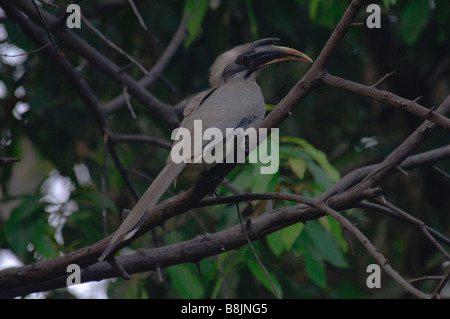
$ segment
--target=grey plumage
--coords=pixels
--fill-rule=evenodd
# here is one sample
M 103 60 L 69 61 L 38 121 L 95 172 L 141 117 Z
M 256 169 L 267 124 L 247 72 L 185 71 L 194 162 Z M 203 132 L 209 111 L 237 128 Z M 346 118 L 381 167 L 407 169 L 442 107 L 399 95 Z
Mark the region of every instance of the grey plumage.
M 278 39 L 264 39 L 238 46 L 224 53 L 217 58 L 210 70 L 210 81 L 211 89 L 201 93 L 193 98 L 183 111 L 184 118 L 180 126 L 194 132 L 194 120 L 201 120 L 203 130 L 213 127 L 218 128 L 226 139 L 226 129 L 241 127 L 245 129 L 251 127 L 258 127 L 264 117 L 265 111 L 265 104 L 261 90 L 255 80 L 259 70 L 272 63 L 285 60 L 300 60 L 312 62 L 307 56 L 300 52 L 289 48 L 275 46 L 271 45 Z M 182 172 L 186 164 L 182 163 L 178 164 L 174 163 L 169 156 L 167 164 L 137 203 L 115 233 L 98 260 L 104 260 L 122 242 L 132 237 L 140 227 L 147 216 L 170 185 Z M 192 159 L 203 154 L 191 154 Z M 202 146 L 206 145 L 210 141 L 205 141 Z

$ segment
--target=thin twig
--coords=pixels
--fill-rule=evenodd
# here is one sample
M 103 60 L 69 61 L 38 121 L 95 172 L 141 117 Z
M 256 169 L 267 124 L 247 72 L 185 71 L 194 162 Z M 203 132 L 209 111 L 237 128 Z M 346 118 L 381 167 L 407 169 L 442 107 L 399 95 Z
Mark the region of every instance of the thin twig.
M 409 279 L 408 282 L 412 284 L 417 282 L 429 280 L 441 280 L 445 277 L 443 276 L 422 276 L 417 278 Z
M 109 136 L 113 139 L 114 143 L 118 144 L 123 143 L 144 143 L 149 145 L 156 146 L 169 150 L 171 149 L 172 145 L 171 143 L 165 140 L 160 138 L 142 135 L 130 134 L 120 134 L 116 135 L 111 132 L 109 132 Z
M 372 86 L 373 88 L 377 88 L 381 83 L 394 74 L 396 74 L 396 71 L 392 71 L 394 72 L 391 72 L 385 75 L 379 80 L 374 84 Z
M 129 3 L 133 10 L 133 11 L 137 18 L 142 28 L 146 31 L 148 30 L 148 29 L 145 23 L 136 6 L 135 5 L 133 0 L 128 0 Z
M 11 55 L 7 54 L 0 54 L 1 57 L 5 57 L 7 58 L 12 57 L 16 57 L 28 55 L 35 53 L 42 50 L 51 44 L 50 42 L 46 44 L 34 50 L 33 50 L 23 53 Z
M 140 197 L 134 185 L 129 178 L 127 173 L 124 168 L 120 160 L 115 147 L 114 143 L 109 140 L 107 144 L 108 149 L 112 159 L 115 165 L 126 185 L 132 194 L 135 200 L 138 200 Z
M 81 15 L 81 17 L 83 21 L 88 27 L 90 29 L 101 39 L 111 47 L 129 60 L 141 70 L 145 75 L 149 74 L 147 70 L 136 60 L 122 49 L 111 41 L 102 33 L 94 26 L 90 23 L 88 19 Z
M 58 7 L 57 5 L 46 0 L 37 0 L 40 2 L 48 6 L 50 6 L 54 8 L 58 8 Z
M 434 165 L 431 167 L 447 179 L 450 180 L 450 174 L 447 173 L 435 165 Z
M 116 271 L 119 276 L 125 280 L 130 280 L 131 277 L 121 264 L 116 260 L 115 256 L 111 256 L 113 257 L 106 259 L 106 262 L 108 262 L 112 268 Z
M 432 295 L 432 297 L 433 299 L 438 297 L 442 290 L 449 281 L 450 279 L 450 268 L 447 270 L 445 275 L 439 283 L 435 290 L 434 291 Z
M 372 86 L 368 86 L 331 75 L 325 72 L 321 80 L 322 83 L 330 86 L 343 89 L 364 96 L 371 98 L 375 100 L 406 111 L 417 116 L 435 123 L 449 130 L 450 130 L 450 119 L 443 115 L 435 112 L 430 112 L 430 110 L 423 106 L 411 100 L 406 99 L 390 92 L 378 89 Z
M 346 228 L 350 232 L 356 237 L 372 256 L 376 259 L 379 264 L 389 275 L 393 279 L 403 287 L 407 291 L 413 295 L 419 298 L 424 299 L 429 299 L 429 296 L 414 287 L 407 281 L 397 272 L 390 266 L 386 258 L 378 251 L 364 234 L 356 227 L 342 215 L 323 203 L 315 201 L 311 201 L 311 205 L 323 211 L 328 215 L 329 215 L 340 223 L 342 227 Z
M 432 133 L 437 126 L 437 124 L 429 121 L 430 120 L 425 120 L 416 130 L 379 164 L 355 186 L 348 192 L 334 196 L 333 201 L 340 201 L 344 196 L 346 200 L 356 200 L 358 203 L 362 198 L 358 198 L 362 190 L 372 188 L 379 184 L 381 180 L 387 176 L 394 169 L 396 165 L 400 165 L 406 158 L 410 154 L 426 141 L 427 139 Z M 445 117 L 450 111 L 450 94 L 440 105 L 437 110 L 441 116 Z
M 159 267 L 156 268 L 158 276 L 160 282 L 165 282 L 165 278 L 162 271 L 161 267 L 157 266 Z
M 142 86 L 148 88 L 152 84 L 159 78 L 162 73 L 164 69 L 170 61 L 187 36 L 186 26 L 188 21 L 188 16 L 186 15 L 182 19 L 176 32 L 169 44 L 164 51 L 156 63 L 151 69 L 148 75 L 143 77 L 138 83 Z M 125 103 L 125 98 L 123 94 L 121 94 L 104 105 L 103 107 L 105 114 L 109 114 L 113 112 L 120 107 Z
M 106 57 L 81 37 L 76 34 L 69 28 L 58 27 L 60 20 L 47 12 L 41 10 L 44 17 L 50 26 L 55 26 L 52 30 L 64 46 L 72 50 L 77 54 L 86 59 L 96 68 L 122 87 L 127 86 L 130 94 L 134 98 L 145 107 L 151 111 L 167 128 L 172 129 L 179 126 L 179 119 L 174 109 L 169 105 L 161 101 L 152 94 L 130 76 L 119 72 L 120 67 Z M 16 0 L 12 1 L 0 0 L 2 8 L 10 12 L 14 11 L 20 11 L 20 14 L 28 16 L 31 23 L 36 27 L 33 21 L 40 21 L 39 16 L 35 9 L 29 0 Z M 32 39 L 39 42 L 39 45 L 43 45 L 42 40 L 33 35 Z M 9 3 L 13 6 L 6 9 Z M 14 18 L 17 22 L 20 18 Z
M 53 47 L 58 58 L 58 61 L 61 62 L 61 56 L 54 41 L 49 27 L 40 10 L 39 7 L 35 1 L 36 0 L 32 0 L 32 2 L 42 22 L 45 27 L 47 34 L 48 37 Z
M 353 1 L 332 36 L 323 49 L 320 59 L 317 60 L 317 67 L 310 73 L 308 77 L 303 78 L 285 99 L 280 103 L 281 107 L 272 112 L 270 118 L 265 120 L 266 127 L 272 127 L 280 124 L 292 109 L 315 88 L 322 84 L 317 79 L 320 74 L 316 72 L 325 70 L 329 60 L 344 36 L 352 20 L 363 4 L 363 1 Z M 202 185 L 205 180 L 201 180 L 195 187 L 171 201 L 170 206 L 166 214 L 166 220 L 177 214 L 180 214 L 193 205 L 205 194 L 214 187 L 213 183 Z M 64 273 L 66 263 L 80 261 L 86 263 L 95 260 L 95 255 L 101 251 L 104 241 L 87 248 L 56 260 L 48 261 L 56 267 L 49 267 L 54 272 L 59 271 Z M 280 221 L 264 219 L 266 217 L 274 217 L 269 214 L 259 219 L 262 220 L 268 220 L 275 223 L 268 222 L 264 229 L 255 234 L 252 233 L 252 237 L 257 236 L 261 237 L 278 227 L 283 227 L 288 224 L 299 220 L 299 214 L 296 215 L 292 214 L 294 218 Z M 41 278 L 41 282 L 53 277 L 53 275 L 46 274 L 44 267 L 36 266 L 38 267 L 24 267 L 24 272 L 20 272 L 22 277 L 32 272 L 43 276 L 34 276 Z M 61 40 L 65 43 L 69 45 L 70 39 L 74 39 L 73 34 L 59 31 L 58 35 L 61 35 Z M 189 255 L 180 257 L 175 263 L 179 263 L 189 259 Z M 283 212 L 291 212 L 295 209 L 297 209 L 297 213 L 302 210 L 296 208 L 286 208 Z M 143 233 L 152 227 L 152 222 L 149 222 L 147 228 L 143 228 L 141 233 Z M 0 3 L 4 3 L 9 9 L 9 11 L 13 11 L 7 1 L 0 0 Z M 233 167 L 226 166 L 221 173 L 225 174 Z M 22 21 L 20 16 L 14 19 L 22 22 L 20 24 L 27 24 L 27 21 Z M 223 247 L 233 240 L 227 242 L 222 240 L 221 246 Z M 10 276 L 8 278 L 17 281 L 21 278 Z M 22 7 L 25 2 L 20 0 L 16 0 L 15 3 L 20 3 Z M 161 216 L 158 214 L 158 207 L 154 211 L 156 216 Z M 217 253 L 218 250 L 211 250 L 212 253 Z M 115 67 L 110 74 L 115 74 Z M 205 252 L 202 253 L 200 257 L 205 256 Z M 71 35 L 71 37 L 64 37 L 64 35 Z M 23 284 L 19 281 L 19 288 Z M 162 222 L 164 218 L 158 217 Z M 87 48 L 84 52 L 87 56 Z M 209 247 L 205 247 L 206 252 Z M 192 248 L 198 248 L 198 245 Z
M 123 91 L 123 93 L 125 97 L 126 104 L 133 119 L 134 120 L 138 119 L 137 118 L 133 108 L 131 104 L 131 100 L 129 94 L 128 95 L 128 90 L 126 86 L 124 86 Z
M 413 100 L 415 103 L 418 103 L 423 97 L 424 96 L 419 96 Z
M 378 198 L 376 200 L 381 204 L 386 207 L 398 214 L 412 223 L 417 225 L 428 239 L 443 255 L 449 262 L 450 260 L 450 255 L 446 251 L 436 240 L 430 233 L 427 228 L 425 223 L 414 217 L 396 206 L 389 202 Z
M 264 272 L 270 283 L 272 287 L 274 295 L 279 299 L 281 299 L 281 298 L 267 270 L 261 261 L 256 251 L 253 246 L 251 241 L 247 233 L 243 223 L 242 220 L 238 202 L 235 203 L 239 220 L 242 230 L 253 253 L 257 262 L 260 266 Z
M 361 202 L 355 207 L 359 207 L 381 213 L 387 216 L 397 218 L 410 224 L 414 226 L 420 230 L 422 226 L 419 224 L 412 222 L 408 219 L 399 214 L 383 205 L 378 204 L 370 202 Z M 441 233 L 427 225 L 425 225 L 428 232 L 434 237 L 439 240 L 443 243 L 450 247 L 450 239 Z
M 107 140 L 104 140 L 103 147 L 103 171 L 101 177 L 101 189 L 102 195 L 101 199 L 102 209 L 102 217 L 103 223 L 104 237 L 108 236 L 109 232 L 108 225 L 108 215 L 106 207 L 106 188 L 107 162 Z M 104 139 L 108 139 L 108 137 L 105 133 Z
M 406 176 L 410 175 L 403 169 L 402 169 L 400 165 L 395 165 L 395 168 L 405 176 Z
M 124 168 L 125 171 L 130 174 L 137 176 L 141 178 L 150 184 L 154 181 L 154 178 L 152 178 L 148 175 L 147 174 L 136 169 L 128 168 Z
M 232 184 L 228 179 L 224 179 L 222 182 L 222 185 L 230 191 L 235 194 L 243 194 L 244 192 L 239 189 Z

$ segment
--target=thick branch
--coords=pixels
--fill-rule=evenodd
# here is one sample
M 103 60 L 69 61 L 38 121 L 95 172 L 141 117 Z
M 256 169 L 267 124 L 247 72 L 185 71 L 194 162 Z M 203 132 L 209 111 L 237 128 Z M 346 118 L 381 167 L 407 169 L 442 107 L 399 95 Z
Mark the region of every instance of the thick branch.
M 414 151 L 427 140 L 437 125 L 427 120 L 423 124 L 418 127 L 405 141 L 386 157 L 384 161 L 376 166 L 374 170 L 361 181 L 358 185 L 354 186 L 352 190 L 341 195 L 335 196 L 332 200 L 342 200 L 344 199 L 339 197 L 345 197 L 349 201 L 355 201 L 355 203 L 361 201 L 360 192 L 366 189 L 370 189 L 376 186 L 389 174 L 404 161 L 406 157 Z M 449 95 L 435 111 L 446 115 L 446 114 L 450 113 L 450 97 Z
M 96 263 L 97 259 L 105 247 L 109 237 L 101 241 L 71 254 L 41 263 L 0 272 L 0 296 L 11 296 L 39 290 L 46 290 L 65 286 L 66 270 L 67 265 L 74 263 L 83 268 L 82 275 L 83 282 L 117 276 L 117 272 L 104 262 Z M 212 235 L 200 236 L 190 241 L 117 258 L 121 265 L 130 273 L 146 271 L 184 262 L 196 262 L 204 258 L 244 245 L 246 240 L 239 225 Z M 259 239 L 272 232 L 295 223 L 320 217 L 325 214 L 320 210 L 338 210 L 353 207 L 368 194 L 363 192 L 369 188 L 362 188 L 358 199 L 338 195 L 346 191 L 366 177 L 375 168 L 356 170 L 354 175 L 348 174 L 329 190 L 315 199 L 315 203 L 323 203 L 332 196 L 334 200 L 328 202 L 326 208 L 320 206 L 311 208 L 309 200 L 300 205 L 292 206 L 269 212 L 251 221 L 248 231 L 251 240 Z M 362 5 L 364 0 L 354 0 L 349 7 L 312 67 L 262 123 L 261 127 L 272 128 L 280 125 L 310 92 L 332 78 L 326 72 L 326 68 L 332 55 L 335 51 Z M 120 247 L 125 246 L 137 237 L 173 217 L 206 203 L 202 199 L 215 188 L 236 165 L 232 164 L 223 164 L 215 167 L 205 174 L 188 190 L 155 207 L 137 234 Z M 169 126 L 173 125 L 174 113 L 161 102 L 150 95 L 128 76 L 120 73 L 118 67 L 105 58 L 88 44 L 68 30 L 54 28 L 52 31 L 67 45 L 84 56 L 94 65 L 114 79 L 119 85 L 128 87 L 131 94 L 142 103 L 147 105 L 157 114 L 167 113 L 164 122 Z M 0 0 L 0 4 L 12 18 L 26 25 L 20 18 L 27 20 L 14 6 L 20 7 L 30 18 L 37 19 L 36 14 L 31 12 L 29 3 L 24 0 L 17 0 L 12 4 L 5 0 Z M 391 162 L 399 165 L 411 153 L 412 148 Z M 446 118 L 435 114 L 427 110 L 429 118 L 446 123 Z M 442 153 L 449 152 L 450 147 L 441 148 L 439 154 L 433 153 L 434 159 L 442 157 Z M 45 13 L 45 18 L 51 27 L 56 22 L 54 17 Z M 413 166 L 431 159 L 415 159 Z M 32 34 L 31 30 L 27 31 L 36 42 L 43 43 Z M 383 174 L 382 178 L 393 172 L 390 168 Z M 77 82 L 74 87 L 86 89 Z M 408 164 L 407 160 L 402 163 L 403 169 Z M 85 103 L 94 103 L 88 99 Z
M 52 289 L 65 286 L 66 268 L 68 264 L 75 263 L 86 269 L 82 271 L 82 282 L 103 279 L 118 276 L 116 272 L 106 263 L 95 263 L 98 257 L 105 247 L 109 237 L 97 243 L 62 257 L 37 264 L 0 271 L 0 297 L 20 295 L 36 291 Z M 245 245 L 246 240 L 241 231 L 241 227 L 237 225 L 227 230 L 212 235 L 208 234 L 206 242 L 201 235 L 190 241 L 170 246 L 146 250 L 144 254 L 138 252 L 129 256 L 117 257 L 119 263 L 131 274 L 186 262 L 195 262 L 207 257 L 211 256 Z M 324 213 L 303 204 L 278 209 L 251 220 L 251 229 L 249 233 L 252 240 L 260 239 L 270 233 L 298 222 L 304 222 L 324 216 Z M 245 201 L 270 199 L 289 200 L 295 200 L 297 195 L 281 194 L 243 194 L 236 196 L 206 199 L 194 204 L 185 206 L 174 211 L 180 203 L 187 203 L 182 193 L 157 206 L 151 215 L 153 221 L 147 221 L 145 227 L 153 227 L 150 223 L 161 225 L 167 220 L 192 208 Z M 413 156 L 404 161 L 402 167 L 406 170 L 433 163 L 446 158 L 450 158 L 450 145 L 446 147 Z M 348 174 L 333 186 L 331 193 L 348 189 L 359 181 L 364 178 L 364 174 L 369 174 L 376 165 L 371 165 Z M 345 201 L 334 203 L 345 209 Z M 319 195 L 315 200 L 321 201 L 328 196 Z

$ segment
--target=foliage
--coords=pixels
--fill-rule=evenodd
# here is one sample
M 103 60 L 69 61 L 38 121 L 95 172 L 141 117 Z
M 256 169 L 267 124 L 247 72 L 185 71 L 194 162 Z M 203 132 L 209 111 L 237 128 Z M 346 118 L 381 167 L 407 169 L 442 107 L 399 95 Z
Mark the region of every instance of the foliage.
M 0 168 L 0 248 L 12 250 L 25 264 L 59 256 L 96 242 L 104 237 L 105 226 L 102 211 L 107 210 L 109 232 L 120 224 L 120 210 L 133 206 L 134 200 L 112 160 L 106 154 L 103 139 L 93 119 L 70 85 L 63 78 L 54 62 L 39 52 L 25 56 L 19 64 L 9 64 L 11 58 L 1 57 L 0 82 L 7 90 L 0 100 L 0 157 L 14 157 L 22 159 L 21 163 Z M 149 90 L 164 102 L 173 104 L 208 87 L 207 72 L 215 57 L 230 47 L 259 38 L 273 36 L 281 38 L 280 44 L 296 48 L 316 57 L 348 5 L 340 0 L 253 1 L 247 0 L 188 0 L 183 1 L 135 1 L 149 31 L 142 30 L 127 1 L 81 1 L 82 13 L 114 43 L 136 58 L 148 69 L 155 64 L 172 37 L 184 13 L 189 11 L 188 36 L 183 47 Z M 324 87 L 310 96 L 280 128 L 280 170 L 274 175 L 255 174 L 259 165 L 241 165 L 227 177 L 236 188 L 244 192 L 290 192 L 312 197 L 327 189 L 350 169 L 382 159 L 419 123 L 417 119 L 357 97 Z M 383 26 L 379 31 L 356 27 L 350 31 L 332 62 L 330 72 L 351 79 L 371 84 L 386 73 L 397 68 L 397 76 L 384 82 L 387 88 L 407 98 L 422 96 L 427 105 L 435 105 L 449 92 L 448 71 L 449 36 L 447 28 L 450 5 L 449 1 L 407 0 L 378 1 L 383 8 Z M 372 291 L 365 287 L 365 267 L 373 260 L 358 247 L 349 247 L 348 240 L 336 221 L 328 216 L 317 221 L 293 225 L 272 233 L 253 244 L 279 293 L 284 298 L 313 297 L 401 297 L 401 292 Z M 198 268 L 193 264 L 181 264 L 165 269 L 169 288 L 164 288 L 157 275 L 145 275 L 129 283 L 119 280 L 110 286 L 110 294 L 115 297 L 248 298 L 273 296 L 273 288 L 248 246 L 240 248 L 199 262 Z M 417 268 L 436 269 L 440 260 L 409 231 L 403 231 L 396 222 L 355 211 L 348 212 L 390 257 L 390 261 L 413 277 Z M 449 197 L 442 193 L 447 182 L 427 169 L 415 172 L 406 180 L 400 176 L 392 177 L 385 187 L 395 196 L 401 191 L 415 194 L 411 202 L 401 203 L 407 208 L 425 218 L 421 208 L 428 202 L 427 222 L 444 232 L 449 231 L 450 219 L 441 212 L 450 206 Z M 201 233 L 219 231 L 239 223 L 234 205 L 223 205 L 196 210 L 192 215 L 180 216 L 169 223 L 170 234 L 159 231 L 133 242 L 132 249 L 152 247 L 154 242 L 162 245 L 190 239 Z M 170 134 L 156 117 L 132 99 L 131 104 L 138 116 L 134 121 L 127 107 L 122 107 L 107 119 L 116 132 L 145 134 L 169 140 Z M 258 78 L 268 105 L 277 103 L 306 71 L 308 66 L 286 63 L 264 70 Z M 123 166 L 137 168 L 150 176 L 156 176 L 163 164 L 168 151 L 152 146 L 125 144 L 118 150 Z M 61 51 L 74 65 L 104 105 L 124 90 L 88 65 L 75 54 L 60 46 Z M 69 178 L 72 186 L 65 202 L 42 199 L 50 193 L 42 185 L 53 175 Z M 14 45 L 27 52 L 37 48 L 9 19 L 1 18 L 7 34 L 0 46 Z M 129 68 L 129 62 L 97 37 L 84 25 L 76 33 L 118 64 Z M 264 213 L 267 203 L 259 201 L 244 204 L 243 217 L 253 217 Z M 449 138 L 438 133 L 426 146 L 430 149 Z M 57 1 L 58 8 L 42 6 L 51 13 L 58 14 L 70 1 Z M 181 179 L 174 192 L 185 189 L 193 182 L 187 176 Z M 135 177 L 134 182 L 141 194 L 149 182 Z M 366 148 L 361 142 L 363 138 L 375 136 L 377 143 Z M 88 177 L 78 174 L 74 168 L 81 164 L 88 168 Z M 138 79 L 142 76 L 137 68 L 132 68 L 129 74 Z M 19 113 L 20 102 L 29 105 L 27 112 Z M 273 202 L 274 208 L 286 206 L 286 202 Z M 220 194 L 231 194 L 226 187 L 220 186 Z M 102 190 L 102 177 L 106 178 L 106 191 Z M 448 161 L 440 167 L 448 171 L 450 167 Z M 406 249 L 412 239 L 415 250 Z M 61 224 L 48 223 L 56 218 Z

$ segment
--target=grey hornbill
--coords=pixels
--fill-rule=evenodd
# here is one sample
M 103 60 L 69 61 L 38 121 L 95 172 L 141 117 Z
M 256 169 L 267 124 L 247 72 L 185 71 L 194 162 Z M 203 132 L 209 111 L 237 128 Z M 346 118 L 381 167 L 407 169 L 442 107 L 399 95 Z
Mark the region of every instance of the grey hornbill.
M 252 127 L 257 128 L 263 120 L 265 112 L 265 104 L 261 90 L 255 80 L 258 73 L 264 66 L 280 61 L 293 60 L 313 62 L 308 56 L 301 52 L 290 48 L 272 45 L 277 39 L 273 37 L 238 46 L 220 55 L 211 67 L 209 80 L 211 89 L 201 93 L 193 98 L 183 111 L 184 118 L 180 126 L 186 128 L 192 133 L 194 128 L 194 120 L 202 120 L 202 130 L 212 127 L 220 129 L 226 139 L 226 128 L 234 128 L 241 127 L 245 129 Z M 169 155 L 167 164 L 124 220 L 109 242 L 99 259 L 103 260 L 114 251 L 120 243 L 132 237 L 140 227 L 157 202 L 171 184 L 181 173 L 186 165 L 185 163 L 174 163 Z M 192 158 L 200 154 L 191 154 Z

